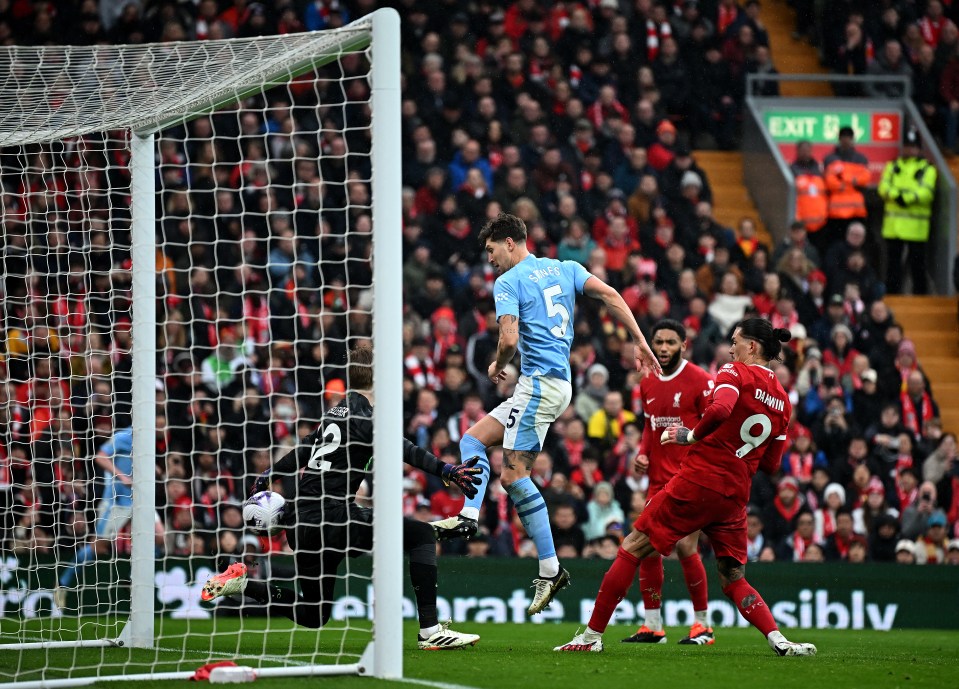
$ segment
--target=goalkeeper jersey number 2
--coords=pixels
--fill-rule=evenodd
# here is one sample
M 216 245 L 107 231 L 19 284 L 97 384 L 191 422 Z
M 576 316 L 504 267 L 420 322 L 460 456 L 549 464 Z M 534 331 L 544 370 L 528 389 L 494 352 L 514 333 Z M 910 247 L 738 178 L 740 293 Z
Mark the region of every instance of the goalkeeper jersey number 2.
M 287 454 L 274 465 L 272 474 L 286 476 L 302 471 L 298 478 L 295 498 L 301 507 L 306 503 L 330 499 L 342 501 L 352 500 L 367 472 L 372 455 L 373 431 L 372 415 L 373 409 L 368 399 L 361 394 L 350 392 L 339 405 L 328 410 L 316 430 L 301 440 L 295 450 Z

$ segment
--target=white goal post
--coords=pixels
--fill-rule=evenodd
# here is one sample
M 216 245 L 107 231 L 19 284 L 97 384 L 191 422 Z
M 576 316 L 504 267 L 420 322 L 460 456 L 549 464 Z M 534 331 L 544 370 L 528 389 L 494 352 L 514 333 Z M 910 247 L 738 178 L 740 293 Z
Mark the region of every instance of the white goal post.
M 133 508 L 130 523 L 129 615 L 116 626 L 117 633 L 97 639 L 46 638 L 42 632 L 11 633 L 9 624 L 0 628 L 0 653 L 64 650 L 75 662 L 79 648 L 157 649 L 156 618 L 155 496 L 158 329 L 162 296 L 157 294 L 158 185 L 159 133 L 294 80 L 351 53 L 366 53 L 369 64 L 369 107 L 371 111 L 371 195 L 373 279 L 371 312 L 374 347 L 374 393 L 377 401 L 374 431 L 375 480 L 372 615 L 374 639 L 356 662 L 286 664 L 275 656 L 255 670 L 260 677 L 339 674 L 367 674 L 382 678 L 402 678 L 403 577 L 401 505 L 402 466 L 398 449 L 402 433 L 402 405 L 395 403 L 402 391 L 401 166 L 400 57 L 400 17 L 393 9 L 380 9 L 340 29 L 257 38 L 125 46 L 0 47 L 0 151 L 25 150 L 100 132 L 107 141 L 118 131 L 127 132 L 129 159 L 129 246 L 132 286 L 132 350 L 131 391 Z M 189 658 L 193 668 L 125 674 L 118 666 L 88 667 L 73 677 L 69 665 L 55 675 L 0 676 L 0 687 L 67 687 L 113 680 L 187 679 L 200 664 L 229 658 L 211 653 Z M 0 200 L 9 191 L 0 179 Z

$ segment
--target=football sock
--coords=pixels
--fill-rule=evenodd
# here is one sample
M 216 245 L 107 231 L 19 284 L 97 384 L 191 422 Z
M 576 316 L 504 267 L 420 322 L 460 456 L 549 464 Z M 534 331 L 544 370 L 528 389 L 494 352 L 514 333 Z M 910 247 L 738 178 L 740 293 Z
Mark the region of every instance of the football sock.
M 421 635 L 428 636 L 438 630 L 433 628 L 438 626 L 437 599 L 437 566 L 415 562 L 411 560 L 409 566 L 410 577 L 415 595 Z M 428 629 L 434 630 L 426 634 Z
M 662 631 L 661 611 L 660 611 L 664 578 L 664 571 L 662 557 L 657 553 L 644 558 L 639 564 L 639 582 L 645 609 L 645 625 L 652 631 Z
M 699 554 L 695 553 L 688 557 L 680 559 L 684 577 L 693 605 L 693 609 L 698 613 L 702 611 L 704 620 L 708 605 L 708 588 L 706 572 Z M 699 623 L 706 625 L 697 618 Z
M 435 633 L 441 630 L 441 625 L 437 624 L 427 628 L 420 628 L 419 633 L 419 638 L 425 640 Z
M 75 562 L 64 571 L 59 580 L 60 586 L 66 587 L 71 586 L 75 579 L 77 569 L 84 563 L 89 560 L 95 559 L 95 551 L 92 544 L 87 543 L 77 553 Z
M 708 610 L 698 610 L 694 611 L 695 622 L 705 627 L 709 627 Z
M 738 579 L 723 588 L 723 592 L 736 606 L 745 619 L 767 636 L 778 628 L 768 607 L 755 589 L 744 579 Z
M 404 548 L 409 556 L 409 573 L 412 586 L 414 590 L 421 633 L 433 629 L 427 636 L 435 631 L 438 624 L 437 601 L 437 573 L 436 542 L 432 528 L 429 524 L 409 519 L 404 519 Z
M 559 565 L 553 541 L 546 504 L 535 483 L 527 476 L 512 483 L 507 489 L 527 534 L 531 537 L 536 546 L 540 562 L 539 573 L 540 577 L 553 578 L 559 573 Z
M 474 457 L 478 457 L 477 467 L 483 470 L 479 476 L 481 483 L 476 486 L 477 492 L 473 498 L 466 498 L 464 506 L 460 513 L 464 517 L 478 519 L 480 508 L 484 501 L 490 473 L 490 467 L 486 452 L 486 448 L 479 440 L 465 433 L 461 439 L 459 445 L 461 462 L 465 462 Z
M 604 577 L 599 590 L 589 622 L 588 630 L 600 634 L 604 632 L 619 602 L 623 600 L 636 575 L 640 561 L 633 555 L 620 547 L 616 558 Z

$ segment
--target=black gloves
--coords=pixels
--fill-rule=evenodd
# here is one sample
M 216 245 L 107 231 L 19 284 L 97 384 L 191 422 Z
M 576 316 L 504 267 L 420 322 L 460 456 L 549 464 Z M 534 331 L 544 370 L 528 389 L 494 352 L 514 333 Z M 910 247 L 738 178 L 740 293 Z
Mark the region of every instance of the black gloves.
M 482 469 L 476 466 L 479 457 L 474 457 L 464 463 L 457 465 L 445 464 L 441 472 L 441 477 L 446 485 L 454 484 L 463 492 L 466 497 L 471 498 L 477 494 L 477 486 L 481 484 L 482 480 L 479 475 L 482 473 Z

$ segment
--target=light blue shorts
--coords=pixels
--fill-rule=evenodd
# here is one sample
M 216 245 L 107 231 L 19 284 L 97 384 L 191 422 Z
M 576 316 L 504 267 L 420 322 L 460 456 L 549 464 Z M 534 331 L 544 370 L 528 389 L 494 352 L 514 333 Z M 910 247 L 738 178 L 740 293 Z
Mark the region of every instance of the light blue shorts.
M 558 378 L 542 376 L 520 376 L 512 396 L 491 411 L 490 415 L 504 425 L 503 449 L 525 451 L 541 451 L 549 426 L 568 408 L 572 395 L 572 388 L 570 382 Z

